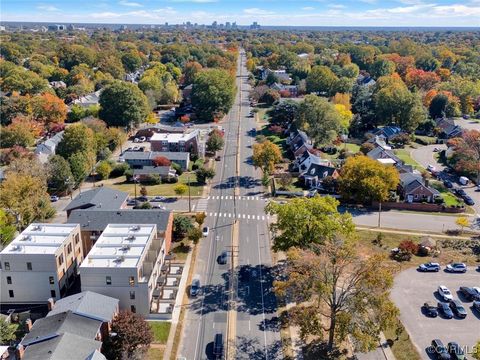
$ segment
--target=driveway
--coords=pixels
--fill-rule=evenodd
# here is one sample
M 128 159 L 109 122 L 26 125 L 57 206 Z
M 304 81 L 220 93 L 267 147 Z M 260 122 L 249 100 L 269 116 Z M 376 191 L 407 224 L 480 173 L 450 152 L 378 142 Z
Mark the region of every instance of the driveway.
M 474 119 L 470 119 L 456 118 L 454 121 L 455 125 L 457 125 L 463 128 L 464 129 L 471 130 L 475 130 L 480 131 L 480 121 Z
M 480 329 L 480 313 L 471 308 L 472 303 L 465 301 L 457 292 L 460 286 L 479 286 L 480 280 L 480 273 L 471 267 L 466 274 L 452 274 L 446 273 L 442 270 L 438 273 L 421 273 L 412 268 L 402 272 L 395 278 L 394 287 L 391 293 L 392 299 L 400 310 L 400 318 L 408 332 L 412 341 L 423 359 L 434 359 L 428 356 L 426 349 L 430 346 L 432 339 L 440 339 L 445 345 L 452 341 L 458 342 L 463 347 L 467 346 L 471 350 L 479 339 Z M 422 312 L 421 307 L 426 301 L 436 305 L 439 301 L 436 296 L 436 290 L 439 285 L 446 285 L 452 292 L 455 299 L 460 299 L 467 311 L 467 319 L 444 319 L 440 316 L 436 318 L 428 318 Z

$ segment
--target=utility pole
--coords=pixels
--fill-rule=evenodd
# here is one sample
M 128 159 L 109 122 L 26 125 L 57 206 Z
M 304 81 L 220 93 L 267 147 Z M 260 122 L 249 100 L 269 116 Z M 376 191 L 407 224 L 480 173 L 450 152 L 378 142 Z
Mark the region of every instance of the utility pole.
M 190 181 L 190 177 L 191 176 L 187 175 L 188 191 L 188 200 L 189 208 L 189 212 L 191 212 L 191 196 Z

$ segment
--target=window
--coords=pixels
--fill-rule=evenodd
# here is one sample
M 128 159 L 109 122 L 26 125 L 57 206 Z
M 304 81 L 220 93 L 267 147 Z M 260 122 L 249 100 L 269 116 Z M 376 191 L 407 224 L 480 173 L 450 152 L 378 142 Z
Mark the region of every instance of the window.
M 132 276 L 130 276 L 129 279 L 129 285 L 131 286 L 135 286 L 135 278 Z
M 60 267 L 62 265 L 64 261 L 63 254 L 61 254 L 58 258 L 58 263 Z
M 135 291 L 130 291 L 130 299 L 133 300 L 135 299 Z
M 5 262 L 4 264 L 5 270 L 9 271 L 10 270 L 10 266 L 9 262 Z
M 136 313 L 136 309 L 135 305 L 131 305 L 131 311 L 132 313 Z
M 75 236 L 75 244 L 78 244 L 79 242 L 79 236 L 77 233 Z
M 9 297 L 12 298 L 14 297 L 14 291 L 13 290 L 9 290 Z
M 54 277 L 53 276 L 49 276 L 49 284 L 54 284 Z
M 106 285 L 111 285 L 112 281 L 111 280 L 111 276 L 106 276 Z
M 69 255 L 72 251 L 72 246 L 70 242 L 67 247 L 67 252 Z
M 51 290 L 51 297 L 54 298 L 56 297 L 56 291 L 55 290 Z
M 2 269 L 2 265 L 0 261 L 0 271 Z
M 7 283 L 8 284 L 12 284 L 12 278 L 9 276 L 6 277 Z
M 27 270 L 32 271 L 32 263 L 31 262 L 27 262 L 26 264 L 27 266 Z

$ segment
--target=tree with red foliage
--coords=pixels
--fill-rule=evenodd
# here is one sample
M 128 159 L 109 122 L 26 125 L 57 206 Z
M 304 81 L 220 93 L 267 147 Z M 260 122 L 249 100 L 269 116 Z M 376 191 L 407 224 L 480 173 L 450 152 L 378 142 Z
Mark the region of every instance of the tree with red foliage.
M 8 165 L 13 161 L 17 159 L 28 159 L 32 160 L 35 156 L 33 152 L 28 150 L 27 149 L 23 147 L 18 145 L 14 145 L 13 147 L 6 149 L 0 153 L 0 164 L 4 165 Z
M 388 54 L 382 55 L 382 58 L 386 59 L 395 63 L 396 71 L 402 78 L 404 78 L 407 72 L 411 69 L 415 68 L 415 60 L 413 56 L 401 56 L 397 53 L 391 53 L 393 54 Z
M 163 156 L 158 156 L 153 159 L 153 161 L 154 165 L 158 167 L 161 166 L 169 166 L 171 165 L 171 161 L 165 157 Z
M 153 340 L 153 334 L 149 324 L 142 316 L 128 311 L 121 311 L 114 319 L 112 323 L 111 334 L 104 342 L 104 348 L 105 354 L 108 359 L 119 360 L 123 359 L 142 358 L 147 351 L 150 344 Z
M 412 69 L 407 72 L 405 78 L 405 82 L 409 88 L 416 87 L 423 90 L 429 90 L 433 88 L 436 84 L 440 82 L 440 77 L 436 73 L 419 69 Z
M 274 134 L 278 135 L 282 134 L 285 130 L 282 126 L 276 125 L 272 125 L 267 129 Z

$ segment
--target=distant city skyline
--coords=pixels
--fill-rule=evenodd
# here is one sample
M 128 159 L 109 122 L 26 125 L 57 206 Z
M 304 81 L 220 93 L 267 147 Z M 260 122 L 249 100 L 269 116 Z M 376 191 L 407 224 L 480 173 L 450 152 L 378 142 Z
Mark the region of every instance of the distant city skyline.
M 272 26 L 417 26 L 462 27 L 480 27 L 480 0 L 438 0 L 434 2 L 427 0 L 339 0 L 335 1 L 319 0 L 278 1 L 268 0 L 246 0 L 242 1 L 226 0 L 85 0 L 80 2 L 53 0 L 42 1 L 32 0 L 2 0 L 0 21 L 21 21 L 63 23 L 107 23 L 130 24 L 179 24 L 188 22 L 202 24 L 235 22 L 239 25 L 248 25 L 256 21 L 261 25 Z

